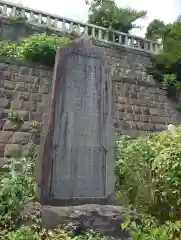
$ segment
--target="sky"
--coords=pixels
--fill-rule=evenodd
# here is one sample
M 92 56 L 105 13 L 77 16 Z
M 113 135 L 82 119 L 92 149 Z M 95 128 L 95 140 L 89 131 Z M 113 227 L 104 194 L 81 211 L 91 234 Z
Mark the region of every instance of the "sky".
M 147 26 L 153 19 L 157 18 L 162 20 L 166 23 L 173 22 L 181 12 L 181 0 L 116 0 L 117 5 L 123 7 L 131 7 L 137 10 L 147 10 L 148 12 L 147 18 L 136 23 L 142 26 L 141 30 L 136 29 L 131 32 L 132 34 L 140 36 L 144 36 L 145 31 Z M 86 22 L 87 18 L 87 13 L 88 9 L 85 5 L 85 0 L 51 0 L 47 1 L 43 0 L 11 0 L 11 2 L 23 4 L 25 6 L 55 14 L 62 16 L 60 17 L 65 17 L 81 21 Z

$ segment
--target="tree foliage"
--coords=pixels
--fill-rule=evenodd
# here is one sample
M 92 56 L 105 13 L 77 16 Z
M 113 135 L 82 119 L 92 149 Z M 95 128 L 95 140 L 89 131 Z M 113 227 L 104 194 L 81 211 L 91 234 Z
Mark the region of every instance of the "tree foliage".
M 156 19 L 155 19 L 148 25 L 146 33 L 146 38 L 154 40 L 156 40 L 160 38 L 163 38 L 164 34 L 166 30 L 166 26 L 164 22 L 160 20 Z
M 137 20 L 145 17 L 147 13 L 146 11 L 137 11 L 131 8 L 122 8 L 117 6 L 114 0 L 93 0 L 90 2 L 86 1 L 86 2 L 89 6 L 88 22 L 92 24 L 93 24 L 107 28 L 109 28 L 120 31 L 121 32 L 127 33 L 134 28 L 138 28 L 140 27 L 135 24 L 136 19 Z
M 116 153 L 117 159 L 116 163 L 117 165 L 116 169 L 117 177 L 117 192 L 122 204 L 128 203 L 135 207 L 138 211 L 143 211 L 156 217 L 159 221 L 163 221 L 173 219 L 181 219 L 180 203 L 181 195 L 181 129 L 180 127 L 174 130 L 174 132 L 168 131 L 161 132 L 149 137 L 141 137 L 137 139 L 133 139 L 122 137 L 118 140 L 117 150 Z
M 181 88 L 181 26 L 180 15 L 174 22 L 169 24 L 165 24 L 159 20 L 155 20 L 148 26 L 146 36 L 152 36 L 153 39 L 162 38 L 163 50 L 159 54 L 153 57 L 153 67 L 149 73 L 153 75 L 155 78 L 161 82 L 167 87 L 169 95 L 177 99 L 180 94 Z

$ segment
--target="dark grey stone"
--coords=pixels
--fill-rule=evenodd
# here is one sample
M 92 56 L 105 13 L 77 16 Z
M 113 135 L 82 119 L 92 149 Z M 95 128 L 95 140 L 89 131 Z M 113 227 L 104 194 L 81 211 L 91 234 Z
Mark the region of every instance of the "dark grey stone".
M 58 52 L 55 65 L 53 83 L 51 96 L 52 100 L 45 135 L 44 141 L 42 141 L 42 164 L 40 168 L 42 167 L 40 182 L 38 183 L 40 192 L 40 201 L 45 204 L 62 205 L 71 204 L 75 205 L 85 203 L 107 203 L 114 199 L 115 186 L 114 167 L 114 157 L 113 155 L 115 142 L 113 136 L 113 132 L 111 112 L 112 83 L 111 78 L 111 72 L 108 64 L 108 60 L 105 56 L 101 48 L 92 45 L 91 41 L 81 40 L 74 42 Z
M 128 216 L 133 220 L 139 223 L 139 219 L 137 215 L 133 212 L 131 212 L 127 209 L 119 206 L 107 205 L 101 206 L 103 205 L 90 205 L 75 206 L 73 207 L 69 206 L 63 207 L 41 206 L 42 226 L 48 229 L 53 229 L 59 226 L 64 225 L 66 226 L 72 224 L 75 228 L 87 231 L 88 230 L 93 230 L 98 232 L 107 237 L 106 239 L 112 239 L 131 240 L 130 232 L 121 230 L 121 225 Z

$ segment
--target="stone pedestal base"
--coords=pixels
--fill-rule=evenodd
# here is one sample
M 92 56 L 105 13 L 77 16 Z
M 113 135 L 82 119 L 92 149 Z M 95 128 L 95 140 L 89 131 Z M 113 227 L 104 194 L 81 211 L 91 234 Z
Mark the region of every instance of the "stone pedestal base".
M 119 206 L 109 205 L 97 205 L 93 204 L 89 205 L 73 206 L 60 207 L 48 206 L 41 206 L 41 212 L 43 227 L 50 229 L 56 228 L 59 225 L 72 223 L 77 229 L 86 230 L 91 230 L 89 229 L 95 230 L 106 236 L 114 237 L 109 239 L 120 239 L 127 240 L 131 240 L 130 233 L 126 231 L 122 231 L 120 226 L 123 222 L 126 216 L 132 215 L 134 219 L 138 219 L 134 213 L 131 214 L 128 210 L 124 208 Z

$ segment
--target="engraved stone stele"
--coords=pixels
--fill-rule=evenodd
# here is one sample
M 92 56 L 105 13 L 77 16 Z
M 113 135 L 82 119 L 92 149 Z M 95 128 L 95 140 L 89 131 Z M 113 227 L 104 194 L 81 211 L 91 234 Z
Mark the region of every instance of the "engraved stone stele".
M 41 155 L 37 170 L 37 181 L 38 185 L 37 192 L 38 198 L 41 204 L 47 204 L 56 206 L 90 204 L 106 204 L 110 203 L 114 200 L 115 188 L 114 163 L 114 151 L 115 139 L 113 131 L 111 114 L 112 106 L 111 98 L 112 94 L 112 89 L 111 72 L 109 60 L 104 54 L 104 50 L 99 47 L 92 44 L 90 40 L 85 40 L 81 39 L 73 42 L 57 52 L 55 63 L 52 87 L 50 108 L 44 128 L 43 137 L 41 145 Z

